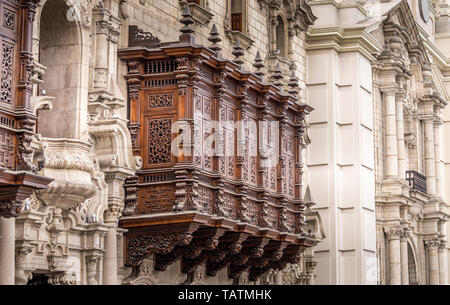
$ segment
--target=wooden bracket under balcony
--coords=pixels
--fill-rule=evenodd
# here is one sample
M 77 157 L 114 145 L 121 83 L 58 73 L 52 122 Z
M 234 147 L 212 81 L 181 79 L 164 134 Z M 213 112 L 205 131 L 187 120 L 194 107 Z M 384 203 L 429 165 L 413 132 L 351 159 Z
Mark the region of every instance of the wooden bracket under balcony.
M 0 216 L 8 218 L 11 217 L 17 217 L 22 207 L 23 200 L 29 197 L 34 190 L 42 189 L 46 188 L 49 183 L 53 181 L 53 179 L 44 176 L 38 175 L 28 172 L 24 172 L 10 171 L 0 167 Z
M 192 273 L 199 264 L 206 263 L 207 275 L 214 276 L 220 270 L 229 265 L 228 277 L 236 278 L 244 271 L 248 269 L 251 277 L 258 277 L 270 268 L 281 269 L 288 263 L 293 263 L 297 261 L 301 252 L 307 247 L 315 245 L 316 241 L 308 237 L 300 237 L 295 234 L 283 233 L 269 229 L 262 229 L 258 227 L 218 217 L 192 212 L 181 212 L 153 215 L 124 217 L 120 219 L 120 226 L 128 230 L 125 234 L 126 240 L 125 254 L 127 266 L 136 266 L 144 259 L 153 254 L 155 270 L 164 271 L 168 265 L 179 259 L 182 259 L 182 273 Z

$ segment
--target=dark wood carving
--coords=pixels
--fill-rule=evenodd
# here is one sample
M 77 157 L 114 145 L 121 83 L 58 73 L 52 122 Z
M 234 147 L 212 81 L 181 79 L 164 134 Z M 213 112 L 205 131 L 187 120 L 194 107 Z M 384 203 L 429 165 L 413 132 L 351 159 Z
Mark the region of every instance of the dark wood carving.
M 193 273 L 199 264 L 205 263 L 207 275 L 212 276 L 228 265 L 228 276 L 235 279 L 246 269 L 255 277 L 293 255 L 284 253 L 291 245 L 298 246 L 295 256 L 312 243 L 303 239 L 304 211 L 301 190 L 301 137 L 304 118 L 312 109 L 274 85 L 262 83 L 257 75 L 242 71 L 236 63 L 216 56 L 210 49 L 192 43 L 193 39 L 189 11 L 184 11 L 180 41 L 161 43 L 152 35 L 130 26 L 130 48 L 119 50 L 119 55 L 128 65 L 129 130 L 132 136 L 133 153 L 143 158 L 143 167 L 136 173 L 137 179 L 128 179 L 125 184 L 126 198 L 125 217 L 120 220 L 121 227 L 126 228 L 127 249 L 126 264 L 135 265 L 151 253 L 155 253 L 155 265 L 159 271 L 181 258 L 182 272 Z M 199 229 L 189 231 L 189 239 L 183 238 L 181 225 L 197 224 Z
M 30 96 L 32 92 L 31 78 L 33 67 L 32 40 L 33 24 L 38 0 L 25 0 L 21 1 L 5 0 L 0 2 L 0 60 L 1 64 L 0 75 L 0 180 L 0 216 L 7 217 L 15 217 L 19 214 L 24 199 L 30 196 L 33 190 L 45 188 L 52 180 L 32 173 L 39 170 L 39 166 L 32 161 L 33 151 L 31 144 L 35 129 L 36 117 L 30 108 Z
M 148 32 L 144 32 L 141 28 L 140 30 L 137 26 L 131 25 L 133 26 L 129 26 L 129 46 L 132 47 L 140 46 L 151 48 L 157 47 L 160 45 L 160 41 L 157 37 L 152 34 Z

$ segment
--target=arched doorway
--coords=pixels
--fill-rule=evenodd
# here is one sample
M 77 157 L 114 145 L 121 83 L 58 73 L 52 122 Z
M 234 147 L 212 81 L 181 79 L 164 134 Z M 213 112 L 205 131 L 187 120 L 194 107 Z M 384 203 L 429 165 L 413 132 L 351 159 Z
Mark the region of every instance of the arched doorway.
M 38 132 L 46 137 L 59 138 L 77 138 L 80 121 L 81 108 L 81 93 L 83 87 L 89 86 L 81 82 L 83 69 L 88 69 L 82 65 L 82 49 L 81 28 L 80 23 L 69 16 L 70 9 L 63 0 L 47 0 L 44 4 L 40 15 L 39 34 L 39 62 L 47 68 L 43 77 L 43 83 L 39 85 L 39 95 L 46 95 L 55 97 L 52 111 L 43 111 L 39 113 Z

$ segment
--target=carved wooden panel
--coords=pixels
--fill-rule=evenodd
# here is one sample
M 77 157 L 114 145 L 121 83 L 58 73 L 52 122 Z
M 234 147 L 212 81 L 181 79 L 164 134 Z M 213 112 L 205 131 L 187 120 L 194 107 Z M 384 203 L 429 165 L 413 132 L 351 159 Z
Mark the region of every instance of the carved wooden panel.
M 3 23 L 2 25 L 6 28 L 11 29 L 9 30 L 15 31 L 16 27 L 16 12 L 13 11 L 6 8 L 4 8 L 3 13 Z
M 246 215 L 249 221 L 249 223 L 256 225 L 258 225 L 259 210 L 259 206 L 260 206 L 256 201 L 252 200 L 247 200 L 247 206 Z
M 174 189 L 173 185 L 167 184 L 162 184 L 160 185 L 153 185 L 139 188 L 138 194 L 139 200 L 139 213 L 142 214 L 156 213 L 163 212 L 167 212 L 172 210 L 175 196 Z
M 237 200 L 235 196 L 231 194 L 227 193 L 224 193 L 225 210 L 229 213 L 228 214 L 227 216 L 232 219 L 236 219 L 236 212 Z
M 231 107 L 228 104 L 225 108 L 226 121 L 225 134 L 225 159 L 226 161 L 225 168 L 226 175 L 230 178 L 235 178 L 235 157 L 236 153 L 235 140 L 235 135 L 236 133 L 234 128 L 235 116 L 235 110 Z
M 0 128 L 0 167 L 12 168 L 14 165 L 14 133 L 4 129 Z
M 0 97 L 0 101 L 10 104 L 12 103 L 13 95 L 13 81 L 14 73 L 13 75 L 14 67 L 14 49 L 15 45 L 5 41 L 2 41 L 1 46 L 1 61 L 2 65 L 1 76 Z
M 214 191 L 211 189 L 202 185 L 199 185 L 198 190 L 199 197 L 198 198 L 199 203 L 202 207 L 204 212 L 211 214 L 214 212 Z
M 278 229 L 278 216 L 279 212 L 277 208 L 274 207 L 269 205 L 267 210 L 268 212 L 267 219 L 270 227 L 276 229 Z
M 160 118 L 156 119 L 147 119 L 147 139 L 146 143 L 147 151 L 147 165 L 164 164 L 171 163 L 172 158 L 171 149 L 171 143 L 172 139 L 171 134 L 172 122 L 172 118 Z
M 213 170 L 212 158 L 214 154 L 213 146 L 214 138 L 212 131 L 213 126 L 211 126 L 212 104 L 212 97 L 204 90 L 196 90 L 196 93 L 194 97 L 194 144 L 195 142 L 194 151 L 194 162 L 198 165 L 207 170 Z
M 173 106 L 173 102 L 174 94 L 172 93 L 166 93 L 162 94 L 149 94 L 148 97 L 148 107 L 149 109 L 154 108 L 168 107 L 172 107 Z
M 295 174 L 294 170 L 295 164 L 294 154 L 295 152 L 294 145 L 295 141 L 292 135 L 288 134 L 285 138 L 285 142 L 284 153 L 286 155 L 285 174 L 285 186 L 284 193 L 291 198 L 295 196 L 294 186 L 295 188 Z

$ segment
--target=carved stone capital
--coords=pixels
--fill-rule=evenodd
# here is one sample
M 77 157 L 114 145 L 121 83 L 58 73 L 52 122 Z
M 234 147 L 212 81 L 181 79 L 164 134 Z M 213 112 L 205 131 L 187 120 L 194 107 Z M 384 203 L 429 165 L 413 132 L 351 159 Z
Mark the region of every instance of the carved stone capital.
M 441 241 L 439 239 L 435 238 L 430 240 L 425 240 L 424 242 L 427 250 L 436 250 L 440 247 L 441 243 Z
M 400 238 L 403 234 L 403 229 L 400 227 L 387 227 L 383 229 L 388 239 L 389 240 L 400 239 Z

